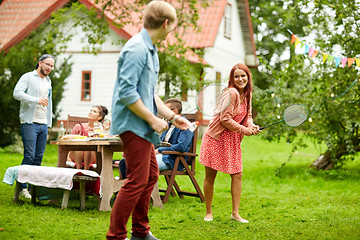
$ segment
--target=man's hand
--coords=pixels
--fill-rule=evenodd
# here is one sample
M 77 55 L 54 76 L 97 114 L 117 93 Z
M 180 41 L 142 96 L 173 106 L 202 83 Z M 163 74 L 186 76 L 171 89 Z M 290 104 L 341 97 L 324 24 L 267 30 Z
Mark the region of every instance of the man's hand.
M 153 130 L 159 133 L 160 133 L 168 129 L 168 123 L 164 120 L 160 118 L 154 116 L 154 118 L 150 121 L 149 122 L 149 123 Z
M 38 104 L 39 104 L 46 107 L 48 104 L 48 99 L 44 98 L 39 98 L 39 100 Z

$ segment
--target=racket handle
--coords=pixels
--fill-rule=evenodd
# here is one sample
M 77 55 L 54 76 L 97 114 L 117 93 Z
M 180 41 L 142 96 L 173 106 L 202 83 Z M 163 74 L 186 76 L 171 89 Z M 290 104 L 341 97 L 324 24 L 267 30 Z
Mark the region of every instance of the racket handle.
M 272 126 L 281 122 L 285 120 L 283 119 L 279 121 L 278 121 L 266 126 L 259 128 L 259 130 L 262 130 L 268 127 Z

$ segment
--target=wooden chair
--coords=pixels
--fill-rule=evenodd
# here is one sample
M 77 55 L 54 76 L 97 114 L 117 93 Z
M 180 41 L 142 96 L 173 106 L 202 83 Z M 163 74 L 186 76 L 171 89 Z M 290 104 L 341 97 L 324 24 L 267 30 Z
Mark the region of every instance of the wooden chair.
M 74 126 L 79 123 L 86 123 L 90 120 L 86 117 L 81 117 L 68 115 L 67 123 L 66 126 L 66 130 L 65 134 L 71 134 L 71 132 Z
M 162 198 L 162 202 L 165 203 L 167 202 L 170 195 L 176 196 L 175 189 L 180 198 L 184 199 L 183 195 L 190 196 L 199 197 L 202 202 L 206 201 L 205 200 L 204 196 L 194 176 L 195 174 L 195 169 L 196 157 L 198 156 L 196 152 L 198 132 L 198 128 L 194 131 L 194 135 L 191 148 L 189 152 L 183 153 L 178 152 L 174 151 L 163 151 L 162 154 L 176 154 L 177 156 L 175 161 L 174 168 L 171 170 L 160 171 L 160 175 L 164 175 L 166 181 L 168 185 L 167 190 L 159 189 L 160 192 L 165 192 L 165 194 Z M 196 191 L 197 192 L 190 192 L 182 191 L 174 178 L 178 175 L 185 175 L 189 177 Z M 183 114 L 190 122 L 198 121 L 199 115 L 199 111 L 194 114 Z M 184 165 L 185 169 L 182 171 L 177 170 L 178 166 L 179 166 L 180 162 Z M 188 156 L 188 161 L 185 160 L 184 156 Z

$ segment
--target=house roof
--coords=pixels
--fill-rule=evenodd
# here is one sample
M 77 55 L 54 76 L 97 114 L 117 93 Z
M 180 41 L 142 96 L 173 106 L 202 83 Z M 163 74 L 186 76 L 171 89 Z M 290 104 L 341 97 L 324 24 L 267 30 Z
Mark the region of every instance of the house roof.
M 0 49 L 7 51 L 13 46 L 17 44 L 30 34 L 30 33 L 50 17 L 52 12 L 64 6 L 70 0 L 4 0 L 0 7 Z M 200 32 L 188 31 L 183 35 L 183 39 L 189 47 L 196 48 L 204 48 L 214 46 L 216 36 L 223 14 L 227 0 L 213 0 L 208 8 L 200 10 L 198 24 L 201 30 Z M 255 55 L 255 47 L 248 3 L 248 0 L 238 0 L 238 7 L 245 44 L 246 54 Z M 110 28 L 123 38 L 128 39 L 140 30 L 141 26 L 138 21 L 132 21 L 139 23 L 135 25 L 127 25 L 120 29 L 111 23 Z M 89 8 L 93 5 L 91 0 L 78 0 L 83 4 Z M 106 14 L 108 21 L 113 23 L 114 17 L 109 14 Z M 139 18 L 135 14 L 132 18 Z
M 60 8 L 68 2 L 68 0 L 61 0 L 57 1 L 51 0 L 4 0 L 0 6 L 0 48 L 6 52 L 13 46 L 17 44 L 31 33 L 35 29 L 51 16 L 52 12 Z
M 197 24 L 201 30 L 199 32 L 195 32 L 191 30 L 184 33 L 183 39 L 188 46 L 195 48 L 203 48 L 210 47 L 214 46 L 214 44 L 219 27 L 224 11 L 227 1 L 228 0 L 214 0 L 210 5 L 207 9 L 201 8 L 199 12 L 199 18 Z

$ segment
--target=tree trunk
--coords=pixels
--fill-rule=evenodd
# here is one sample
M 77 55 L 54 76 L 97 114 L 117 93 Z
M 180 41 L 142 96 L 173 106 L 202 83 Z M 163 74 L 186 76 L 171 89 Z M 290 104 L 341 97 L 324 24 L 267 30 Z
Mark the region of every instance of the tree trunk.
M 334 163 L 331 160 L 330 156 L 330 152 L 328 149 L 324 154 L 320 155 L 311 165 L 311 167 L 313 167 L 318 170 L 329 170 L 333 168 L 334 167 Z
M 164 100 L 168 99 L 170 95 L 170 79 L 168 75 L 166 75 L 165 84 L 165 91 Z

